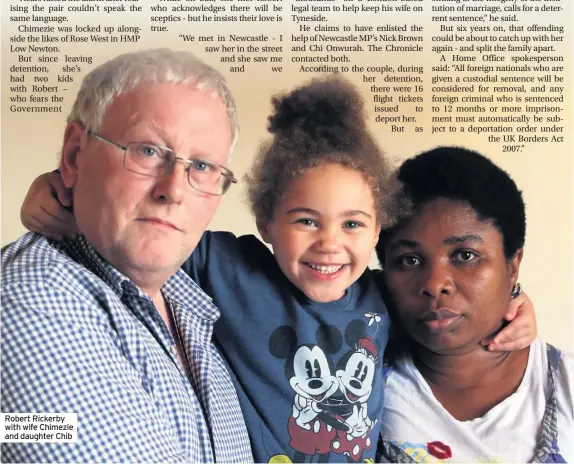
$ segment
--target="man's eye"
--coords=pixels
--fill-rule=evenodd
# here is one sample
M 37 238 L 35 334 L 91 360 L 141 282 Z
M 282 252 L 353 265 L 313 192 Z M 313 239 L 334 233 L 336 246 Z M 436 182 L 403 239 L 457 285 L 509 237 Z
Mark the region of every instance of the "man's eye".
M 146 157 L 152 157 L 158 154 L 158 150 L 157 147 L 150 145 L 142 145 L 140 148 L 140 154 L 141 154 Z
M 199 160 L 195 160 L 193 163 L 193 169 L 196 171 L 201 172 L 205 172 L 210 171 L 212 167 L 209 163 Z

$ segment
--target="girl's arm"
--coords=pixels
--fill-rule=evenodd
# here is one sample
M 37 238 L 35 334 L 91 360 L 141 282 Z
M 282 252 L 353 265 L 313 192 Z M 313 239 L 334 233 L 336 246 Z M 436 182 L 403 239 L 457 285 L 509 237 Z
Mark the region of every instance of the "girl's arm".
M 488 351 L 517 351 L 523 349 L 531 344 L 537 336 L 537 326 L 535 313 L 533 304 L 527 294 L 522 292 L 518 297 L 511 299 L 508 310 L 504 317 L 509 322 L 498 334 L 483 341 L 483 345 L 488 346 Z
M 58 171 L 42 174 L 34 180 L 27 194 L 21 209 L 21 222 L 29 230 L 60 241 L 65 237 L 74 238 L 78 233 L 72 209 L 72 191 L 65 187 Z

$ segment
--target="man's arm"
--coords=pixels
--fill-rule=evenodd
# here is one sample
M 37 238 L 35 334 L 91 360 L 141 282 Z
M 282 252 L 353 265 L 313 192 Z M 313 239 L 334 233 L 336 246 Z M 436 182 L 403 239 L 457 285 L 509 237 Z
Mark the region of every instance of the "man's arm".
M 2 412 L 77 412 L 78 426 L 77 443 L 3 443 L 2 448 L 2 462 L 184 462 L 186 459 L 173 427 L 156 406 L 152 396 L 144 387 L 140 373 L 128 362 L 119 343 L 113 338 L 113 330 L 100 323 L 102 312 L 97 310 L 88 313 L 87 303 L 58 288 L 31 288 L 14 284 L 3 287 L 2 304 Z M 60 317 L 56 310 L 46 308 L 47 299 L 60 302 L 64 299 L 67 306 L 66 317 Z M 86 314 L 93 314 L 93 324 L 85 324 Z M 77 321 L 69 317 L 75 310 L 78 315 Z

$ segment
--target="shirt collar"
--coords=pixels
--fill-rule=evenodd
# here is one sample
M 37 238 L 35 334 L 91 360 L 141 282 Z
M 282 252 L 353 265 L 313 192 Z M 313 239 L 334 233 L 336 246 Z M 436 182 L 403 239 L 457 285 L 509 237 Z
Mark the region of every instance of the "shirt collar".
M 121 297 L 124 291 L 124 287 L 123 283 L 126 282 L 128 288 L 130 284 L 135 285 L 124 275 L 103 259 L 82 234 L 73 240 L 65 240 L 61 245 L 63 249 L 75 260 L 80 263 L 93 273 L 106 282 L 117 295 Z
M 166 297 L 175 300 L 185 307 L 189 308 L 198 316 L 208 321 L 215 322 L 220 316 L 220 312 L 211 299 L 185 272 L 180 269 L 162 286 L 162 291 Z
M 103 259 L 83 235 L 73 240 L 66 240 L 60 246 L 75 259 L 100 278 L 121 298 L 125 293 L 141 297 L 149 300 L 151 298 L 146 294 L 126 276 L 113 267 L 110 263 Z M 161 289 L 164 296 L 185 307 L 192 309 L 196 315 L 206 320 L 214 322 L 220 317 L 220 312 L 211 299 L 185 272 L 180 269 L 168 279 Z

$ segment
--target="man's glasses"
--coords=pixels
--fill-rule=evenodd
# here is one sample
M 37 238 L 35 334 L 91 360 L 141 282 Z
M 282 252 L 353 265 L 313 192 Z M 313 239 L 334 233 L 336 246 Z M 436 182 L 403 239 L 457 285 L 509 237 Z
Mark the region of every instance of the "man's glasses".
M 167 175 L 172 171 L 177 160 L 187 165 L 186 169 L 189 185 L 202 193 L 219 196 L 224 194 L 232 184 L 237 182 L 231 170 L 222 166 L 198 159 L 186 159 L 179 157 L 169 148 L 142 142 L 131 142 L 124 146 L 114 142 L 92 131 L 87 131 L 87 134 L 124 151 L 124 167 L 128 170 L 138 174 L 153 177 L 159 177 Z

